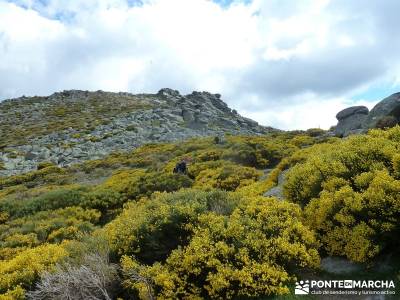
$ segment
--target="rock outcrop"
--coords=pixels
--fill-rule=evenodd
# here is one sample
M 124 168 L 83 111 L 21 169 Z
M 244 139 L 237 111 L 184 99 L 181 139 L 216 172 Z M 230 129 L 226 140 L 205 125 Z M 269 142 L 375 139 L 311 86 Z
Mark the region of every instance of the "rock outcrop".
M 363 106 L 354 106 L 345 109 L 339 112 L 336 116 L 338 123 L 335 129 L 335 135 L 340 136 L 346 136 L 352 133 L 357 133 L 363 131 L 363 126 L 367 118 L 369 111 L 367 107 Z
M 47 97 L 23 97 L 0 102 L 0 176 L 6 176 L 36 169 L 40 162 L 50 162 L 63 166 L 88 160 L 100 158 L 114 151 L 130 151 L 144 143 L 177 141 L 193 137 L 216 136 L 226 133 L 237 135 L 254 135 L 263 134 L 276 130 L 269 127 L 260 126 L 257 122 L 243 117 L 230 109 L 225 102 L 221 100 L 221 95 L 204 92 L 195 92 L 185 96 L 173 89 L 162 89 L 156 94 L 140 94 L 78 91 L 74 90 L 57 93 Z
M 379 102 L 370 112 L 366 121 L 364 125 L 365 128 L 375 128 L 383 118 L 392 117 L 397 120 L 398 124 L 400 121 L 400 93 L 396 93 Z
M 336 116 L 338 123 L 334 131 L 336 136 L 343 137 L 353 134 L 366 132 L 372 128 L 379 128 L 390 127 L 400 123 L 400 93 L 395 93 L 376 104 L 373 109 L 369 112 L 367 107 L 363 106 L 355 106 L 347 108 L 339 112 Z

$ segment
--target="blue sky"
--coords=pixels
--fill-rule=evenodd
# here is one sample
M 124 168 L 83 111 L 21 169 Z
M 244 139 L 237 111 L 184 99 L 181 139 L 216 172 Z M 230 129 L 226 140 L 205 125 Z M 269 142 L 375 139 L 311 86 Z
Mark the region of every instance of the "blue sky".
M 338 111 L 350 105 L 367 105 L 370 109 L 379 100 L 400 90 L 400 47 L 398 17 L 400 2 L 396 0 L 347 1 L 343 0 L 251 0 L 247 1 L 207 0 L 143 0 L 140 5 L 131 5 L 140 2 L 129 0 L 0 0 L 0 100 L 25 95 L 47 95 L 59 90 L 72 89 L 142 92 L 155 92 L 164 87 L 175 88 L 186 94 L 199 89 L 221 94 L 223 98 L 231 107 L 263 124 L 285 129 L 327 128 L 336 123 L 335 116 Z

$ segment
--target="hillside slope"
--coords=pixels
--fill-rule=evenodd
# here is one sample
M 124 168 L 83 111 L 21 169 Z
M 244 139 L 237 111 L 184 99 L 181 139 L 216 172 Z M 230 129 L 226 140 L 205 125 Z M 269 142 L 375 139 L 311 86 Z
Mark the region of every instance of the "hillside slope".
M 400 126 L 387 130 L 374 130 L 367 134 L 342 139 L 326 136 L 322 130 L 310 130 L 306 132 L 280 132 L 257 136 L 227 136 L 224 141 L 216 143 L 213 137 L 195 138 L 183 142 L 147 144 L 129 152 L 112 154 L 99 159 L 64 167 L 42 163 L 37 171 L 0 178 L 0 299 L 78 299 L 87 299 L 89 295 L 95 299 L 241 299 L 246 296 L 262 299 L 267 296 L 292 294 L 296 279 L 323 278 L 328 280 L 348 278 L 386 280 L 395 280 L 398 287 L 399 263 L 398 259 L 399 247 L 398 237 L 400 220 Z M 282 199 L 262 196 L 280 182 L 281 173 L 286 173 L 282 188 Z M 176 174 L 172 171 L 175 164 L 185 158 L 190 158 L 188 174 Z M 340 256 L 340 272 L 348 270 L 354 273 L 337 273 L 336 256 Z
M 135 252 L 135 247 L 144 248 L 142 260 L 150 265 L 156 260 L 163 260 L 178 245 L 187 244 L 188 237 L 180 239 L 180 232 L 199 216 L 211 212 L 223 215 L 229 214 L 238 203 L 242 194 L 260 194 L 275 183 L 273 179 L 266 180 L 262 170 L 273 168 L 284 158 L 304 146 L 312 144 L 318 140 L 307 134 L 274 133 L 261 136 L 227 136 L 224 142 L 215 144 L 214 137 L 191 139 L 183 142 L 148 144 L 129 152 L 112 154 L 97 160 L 91 160 L 63 168 L 49 164 L 41 164 L 37 170 L 0 179 L 0 293 L 19 299 L 25 290 L 33 289 L 43 271 L 51 270 L 56 263 L 68 263 L 78 267 L 86 262 L 85 254 L 103 255 L 102 248 L 110 248 L 112 262 L 118 263 L 122 255 Z M 107 292 L 130 300 L 136 292 L 121 287 L 122 279 L 110 275 L 110 286 L 106 286 Z M 174 174 L 171 169 L 184 157 L 191 158 L 188 175 Z M 138 223 L 121 225 L 118 216 L 127 213 L 128 221 Z M 128 205 L 139 214 L 131 217 L 131 210 L 124 212 Z M 102 260 L 95 263 L 109 270 L 109 266 Z M 161 192 L 168 192 L 167 200 L 159 199 Z M 70 287 L 77 291 L 86 285 Z M 49 298 L 55 298 L 48 286 Z M 135 231 L 142 226 L 144 234 Z M 156 205 L 154 209 L 146 206 L 152 203 Z M 314 249 L 313 263 L 317 260 Z M 126 239 L 125 247 L 119 243 Z M 111 238 L 109 242 L 103 239 L 107 236 Z M 139 236 L 144 237 L 146 241 L 141 241 Z M 70 285 L 65 283 L 62 290 Z M 193 220 L 185 224 L 179 222 Z M 132 241 L 136 246 L 128 246 Z M 175 218 L 179 224 L 174 226 Z M 60 287 L 53 282 L 52 286 Z
M 258 135 L 273 131 L 274 129 L 258 125 L 256 122 L 241 116 L 231 109 L 220 99 L 220 95 L 203 92 L 196 92 L 182 97 L 177 90 L 163 89 L 156 94 L 143 94 L 135 95 L 127 93 L 93 92 L 73 90 L 56 93 L 47 97 L 23 97 L 4 101 L 0 103 L 0 169 L 0 175 L 16 174 L 36 169 L 38 163 L 48 161 L 61 166 L 102 157 L 114 151 L 128 151 L 146 143 L 182 140 L 190 137 L 215 136 L 225 133 L 247 135 Z
M 28 117 L 20 121 L 34 132 L 24 132 L 21 124 L 19 135 L 12 131 L 2 133 L 7 143 L 2 152 L 9 158 L 3 165 L 10 164 L 10 155 L 24 162 L 33 162 L 31 171 L 19 168 L 13 175 L 0 177 L 0 299 L 249 299 L 258 299 L 299 299 L 293 295 L 295 281 L 314 279 L 320 280 L 349 279 L 393 281 L 397 287 L 389 290 L 386 299 L 397 299 L 393 293 L 399 293 L 400 263 L 399 259 L 400 203 L 400 125 L 387 129 L 372 129 L 368 133 L 339 138 L 318 128 L 305 131 L 282 132 L 259 126 L 229 110 L 218 96 L 198 92 L 184 97 L 171 90 L 161 90 L 158 95 L 127 96 L 125 103 L 118 94 L 101 93 L 100 105 L 87 93 L 90 105 L 65 105 L 67 100 L 57 94 L 62 100 L 46 99 L 13 100 L 3 104 L 6 117 L 3 125 L 15 123 L 15 112 L 25 111 Z M 65 157 L 54 152 L 59 143 L 74 139 L 73 149 L 79 149 L 86 145 L 102 145 L 110 138 L 115 144 L 108 154 L 104 153 L 94 160 L 87 154 L 68 163 L 38 159 L 36 149 L 21 154 L 15 151 L 44 140 L 55 142 L 47 146 L 40 144 L 40 149 L 48 148 L 51 158 Z M 152 128 L 170 130 L 157 138 L 141 135 L 147 127 L 141 129 L 122 121 L 133 115 L 144 119 L 134 126 L 154 121 L 146 120 L 159 108 L 164 114 L 178 106 L 183 124 L 177 129 L 167 126 L 169 121 L 157 122 Z M 116 119 L 124 130 L 100 141 L 89 141 L 78 135 L 93 137 L 94 133 L 115 123 Z M 193 97 L 211 105 L 213 110 L 207 120 L 216 126 L 208 129 L 201 126 L 206 108 L 200 112 L 190 108 L 194 102 Z M 143 142 L 154 141 L 137 147 L 132 143 L 117 143 L 127 130 Z M 188 162 L 188 172 L 174 173 L 175 166 L 183 160 Z M 85 92 L 65 92 L 70 100 L 82 101 L 69 93 L 85 94 Z M 59 119 L 45 109 L 52 103 Z M 169 132 L 174 142 L 161 142 Z M 105 123 L 88 129 L 85 124 L 101 122 Z M 170 105 L 179 98 L 185 104 Z M 101 109 L 101 103 L 109 103 L 106 110 Z M 310 299 L 325 299 L 310 294 Z M 148 108 L 158 101 L 158 108 Z M 224 131 L 224 138 L 215 139 Z M 64 132 L 65 141 L 57 131 Z M 191 134 L 193 138 L 180 140 Z M 370 294 L 358 298 L 369 299 Z

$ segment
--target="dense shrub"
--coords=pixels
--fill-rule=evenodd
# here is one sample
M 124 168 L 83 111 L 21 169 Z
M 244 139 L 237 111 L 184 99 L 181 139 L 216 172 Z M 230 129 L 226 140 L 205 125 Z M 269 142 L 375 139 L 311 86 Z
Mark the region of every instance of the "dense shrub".
M 199 172 L 195 179 L 195 186 L 205 188 L 216 188 L 229 191 L 235 191 L 238 187 L 248 185 L 258 180 L 262 173 L 253 168 L 245 167 L 231 163 L 221 163 L 221 167 L 211 169 L 207 168 Z
M 273 142 L 269 139 L 258 137 L 228 137 L 228 148 L 223 153 L 222 158 L 225 159 L 248 166 L 258 168 L 264 168 L 275 165 L 284 157 L 287 152 L 292 150 L 290 145 L 277 142 Z
M 319 257 L 316 249 L 317 243 L 311 231 L 301 223 L 301 211 L 297 205 L 279 202 L 273 199 L 257 198 L 240 205 L 230 216 L 218 215 L 214 213 L 206 213 L 201 215 L 188 245 L 174 250 L 164 263 L 157 263 L 148 267 L 141 266 L 133 259 L 126 256 L 122 258 L 122 264 L 126 277 L 126 286 L 131 289 L 138 290 L 144 300 L 149 292 L 148 282 L 152 282 L 154 287 L 150 290 L 157 298 L 168 299 L 201 299 L 205 298 L 222 299 L 228 299 L 240 296 L 280 295 L 289 293 L 288 285 L 294 278 L 288 273 L 295 267 L 316 267 L 319 263 Z
M 44 183 L 56 183 L 61 184 L 65 182 L 67 178 L 66 175 L 66 171 L 63 169 L 53 165 L 54 166 L 47 166 L 39 170 L 30 172 L 20 175 L 16 175 L 5 178 L 0 178 L 0 189 L 11 186 L 15 185 L 22 184 L 32 187 Z
M 318 196 L 323 187 L 323 183 L 333 177 L 338 177 L 348 181 L 354 186 L 354 178 L 361 173 L 368 172 L 373 170 L 385 168 L 392 171 L 392 161 L 393 157 L 397 152 L 397 143 L 389 140 L 383 137 L 361 136 L 353 136 L 345 140 L 330 144 L 316 145 L 309 149 L 305 149 L 303 156 L 299 155 L 295 158 L 295 164 L 287 175 L 284 190 L 285 196 L 290 200 L 305 205 L 313 198 Z
M 25 200 L 17 201 L 12 198 L 8 200 L 0 202 L 0 210 L 5 211 L 11 216 L 15 217 L 19 217 L 35 213 L 40 211 L 51 210 L 72 206 L 76 206 L 82 203 L 84 193 L 89 189 L 82 187 L 67 189 L 61 189 L 49 192 L 37 197 Z
M 400 148 L 400 126 L 387 131 L 373 130 L 368 135 L 356 136 L 329 144 L 314 146 L 293 156 L 293 166 L 287 175 L 284 187 L 284 194 L 288 200 L 299 203 L 305 207 L 307 223 L 316 230 L 322 242 L 324 251 L 332 255 L 343 255 L 354 261 L 363 262 L 373 258 L 384 250 L 398 251 L 399 244 L 396 239 L 399 233 L 400 213 L 400 183 L 398 179 L 398 155 Z
M 306 131 L 306 134 L 312 137 L 316 137 L 324 135 L 326 131 L 322 129 L 318 128 L 311 128 Z
M 39 277 L 40 273 L 53 268 L 55 264 L 65 257 L 67 253 L 63 247 L 56 245 L 50 245 L 46 244 L 35 248 L 26 250 L 17 255 L 16 257 L 8 261 L 0 261 L 0 293 L 5 293 L 11 290 L 18 289 L 20 285 L 23 289 L 30 288 L 35 281 Z
M 100 187 L 84 194 L 82 201 L 80 205 L 84 207 L 97 209 L 104 213 L 106 210 L 121 207 L 124 202 L 125 202 L 125 198 L 118 192 L 104 187 Z
M 140 197 L 149 196 L 154 192 L 158 191 L 163 192 L 172 192 L 180 189 L 181 188 L 187 188 L 192 186 L 192 180 L 188 177 L 186 175 L 158 172 L 146 172 L 139 169 L 133 170 L 126 170 L 118 172 L 105 182 L 104 187 L 109 188 L 121 194 L 128 199 L 139 199 Z
M 47 161 L 38 163 L 37 168 L 37 170 L 41 170 L 49 167 L 53 167 L 56 165 L 52 162 L 45 162 Z
M 146 199 L 137 203 L 131 203 L 127 205 L 121 215 L 113 221 L 105 226 L 105 236 L 109 239 L 111 249 L 120 255 L 124 254 L 135 255 L 141 262 L 151 263 L 155 261 L 164 260 L 172 250 L 179 246 L 187 243 L 191 231 L 191 226 L 197 222 L 198 215 L 206 211 L 213 211 L 223 214 L 229 214 L 237 203 L 238 199 L 222 191 L 215 191 L 205 192 L 197 190 L 182 190 L 182 191 L 170 194 L 156 194 L 150 200 Z
M 263 198 L 252 199 L 276 183 L 279 173 L 290 165 L 305 163 L 312 152 L 301 151 L 285 160 L 301 147 L 307 147 L 325 138 L 314 139 L 320 132 L 309 132 L 278 132 L 263 136 L 228 136 L 218 143 L 212 138 L 197 138 L 176 143 L 144 145 L 131 152 L 113 153 L 104 158 L 62 168 L 46 163 L 39 164 L 38 170 L 18 175 L 0 178 L 0 285 L 0 299 L 24 299 L 24 289 L 31 289 L 42 273 L 40 284 L 28 297 L 63 298 L 66 294 L 87 298 L 94 296 L 98 298 L 116 297 L 133 298 L 147 289 L 147 296 L 154 294 L 160 298 L 204 297 L 222 298 L 288 293 L 287 285 L 292 282 L 295 271 L 292 267 L 315 267 L 319 261 L 315 253 L 315 241 L 308 229 L 300 224 L 298 205 L 281 203 Z M 106 253 L 109 247 L 113 258 L 118 260 L 123 256 L 126 292 L 133 295 L 111 294 L 109 287 L 92 289 L 79 282 L 88 282 L 97 276 L 93 269 L 87 265 L 87 253 Z M 389 174 L 396 180 L 400 175 L 398 156 L 390 156 L 385 163 L 390 164 Z M 188 175 L 173 174 L 174 165 L 186 157 L 190 159 Z M 105 120 L 87 122 L 70 120 L 87 128 L 95 126 Z M 393 139 L 373 130 L 370 135 L 378 138 Z M 277 167 L 266 177 L 260 169 Z M 75 131 L 75 138 L 85 139 L 84 131 Z M 53 265 L 61 260 L 64 265 L 56 270 Z M 62 246 L 46 244 L 62 242 Z M 384 132 L 394 138 L 396 134 Z
M 77 238 L 79 235 L 93 231 L 101 213 L 95 210 L 86 210 L 80 207 L 67 207 L 69 208 L 39 212 L 34 215 L 11 220 L 0 226 L 0 258 L 3 259 L 11 257 L 17 253 L 28 248 L 38 245 L 45 242 L 59 242 L 64 240 Z
M 362 262 L 369 260 L 385 249 L 397 250 L 400 245 L 397 238 L 400 233 L 400 181 L 393 178 L 385 171 L 374 171 L 361 174 L 355 178 L 356 192 L 345 180 L 334 178 L 325 184 L 325 188 L 320 197 L 312 200 L 306 208 L 306 216 L 310 226 L 316 230 L 320 236 L 325 249 L 330 255 L 344 255 L 353 261 Z

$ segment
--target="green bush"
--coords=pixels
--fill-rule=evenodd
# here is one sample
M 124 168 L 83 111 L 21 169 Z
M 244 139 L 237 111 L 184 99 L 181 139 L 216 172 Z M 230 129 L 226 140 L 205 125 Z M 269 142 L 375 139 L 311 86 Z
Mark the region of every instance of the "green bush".
M 120 193 L 103 187 L 99 187 L 94 189 L 91 191 L 84 194 L 80 206 L 84 207 L 97 209 L 103 213 L 107 210 L 121 207 L 126 200 Z
M 146 172 L 137 168 L 136 170 L 126 170 L 118 172 L 105 182 L 104 187 L 109 188 L 119 193 L 126 198 L 136 200 L 142 197 L 149 196 L 154 192 L 158 191 L 161 192 L 172 192 L 180 189 L 181 188 L 187 188 L 192 186 L 193 182 L 190 178 L 184 175 L 159 172 Z
M 45 182 L 46 184 L 53 183 L 63 183 L 66 179 L 66 170 L 53 165 L 54 166 L 48 166 L 38 170 L 19 175 L 16 175 L 4 178 L 0 178 L 0 189 L 20 184 L 23 184 L 32 187 L 40 184 Z
M 42 211 L 32 215 L 8 221 L 2 226 L 0 226 L 0 256 L 6 256 L 14 252 L 7 248 L 17 248 L 17 250 L 38 245 L 45 242 L 59 242 L 65 239 L 73 239 L 77 237 L 81 234 L 90 232 L 94 230 L 95 226 L 99 221 L 100 213 L 93 209 L 84 209 L 80 207 L 70 207 L 61 209 L 46 211 Z
M 121 215 L 105 226 L 105 236 L 109 239 L 112 249 L 119 255 L 127 254 L 131 255 L 134 254 L 141 262 L 150 263 L 157 261 L 164 260 L 172 250 L 187 243 L 189 238 L 192 226 L 197 222 L 198 215 L 206 211 L 213 211 L 223 214 L 229 214 L 233 209 L 237 203 L 238 199 L 222 191 L 215 191 L 205 192 L 198 190 L 184 190 L 170 194 L 164 193 L 155 195 L 149 200 L 145 200 L 127 205 Z
M 9 199 L 0 202 L 0 210 L 7 212 L 10 216 L 15 217 L 19 217 L 33 214 L 40 211 L 51 210 L 72 206 L 76 206 L 80 205 L 83 199 L 84 193 L 88 190 L 82 187 L 81 188 L 67 189 L 62 189 L 51 191 L 40 196 L 36 197 L 26 200 L 21 200 Z
M 297 153 L 291 159 L 292 166 L 286 177 L 284 185 L 284 194 L 288 200 L 298 203 L 305 207 L 307 224 L 317 232 L 323 246 L 323 250 L 331 255 L 342 255 L 354 261 L 361 262 L 369 261 L 384 251 L 398 251 L 400 245 L 397 237 L 400 232 L 400 182 L 398 178 L 398 154 L 400 147 L 400 127 L 398 126 L 386 131 L 373 130 L 367 135 L 355 136 L 328 144 L 318 145 Z
M 195 186 L 200 187 L 204 189 L 209 188 L 216 188 L 228 191 L 233 191 L 240 187 L 248 185 L 257 181 L 262 174 L 261 172 L 253 168 L 248 167 L 244 167 L 236 164 L 226 162 L 222 162 L 221 167 L 215 168 L 201 168 L 204 169 L 200 171 L 195 178 Z
M 397 153 L 396 143 L 389 140 L 383 137 L 361 136 L 353 136 L 345 140 L 329 144 L 315 145 L 299 154 L 294 155 L 293 166 L 286 176 L 286 181 L 283 187 L 285 196 L 289 200 L 300 204 L 305 205 L 313 198 L 317 197 L 323 188 L 323 184 L 333 177 L 338 177 L 350 182 L 351 185 L 356 176 L 362 173 L 384 168 L 392 172 L 392 160 L 395 153 Z
M 258 297 L 268 295 L 280 295 L 289 293 L 288 285 L 295 279 L 291 274 L 296 267 L 308 267 L 313 268 L 319 266 L 319 257 L 316 249 L 318 245 L 312 232 L 301 223 L 301 211 L 297 205 L 281 202 L 274 199 L 267 199 L 260 197 L 243 203 L 229 216 L 218 215 L 212 212 L 202 214 L 193 230 L 193 235 L 187 245 L 173 250 L 165 262 L 156 263 L 151 266 L 143 266 L 133 259 L 126 256 L 122 258 L 122 265 L 125 275 L 127 288 L 138 292 L 142 299 L 145 299 L 149 291 L 147 282 L 153 282 L 153 289 L 154 297 L 164 299 L 228 299 L 242 297 Z M 137 278 L 148 279 L 138 281 Z

